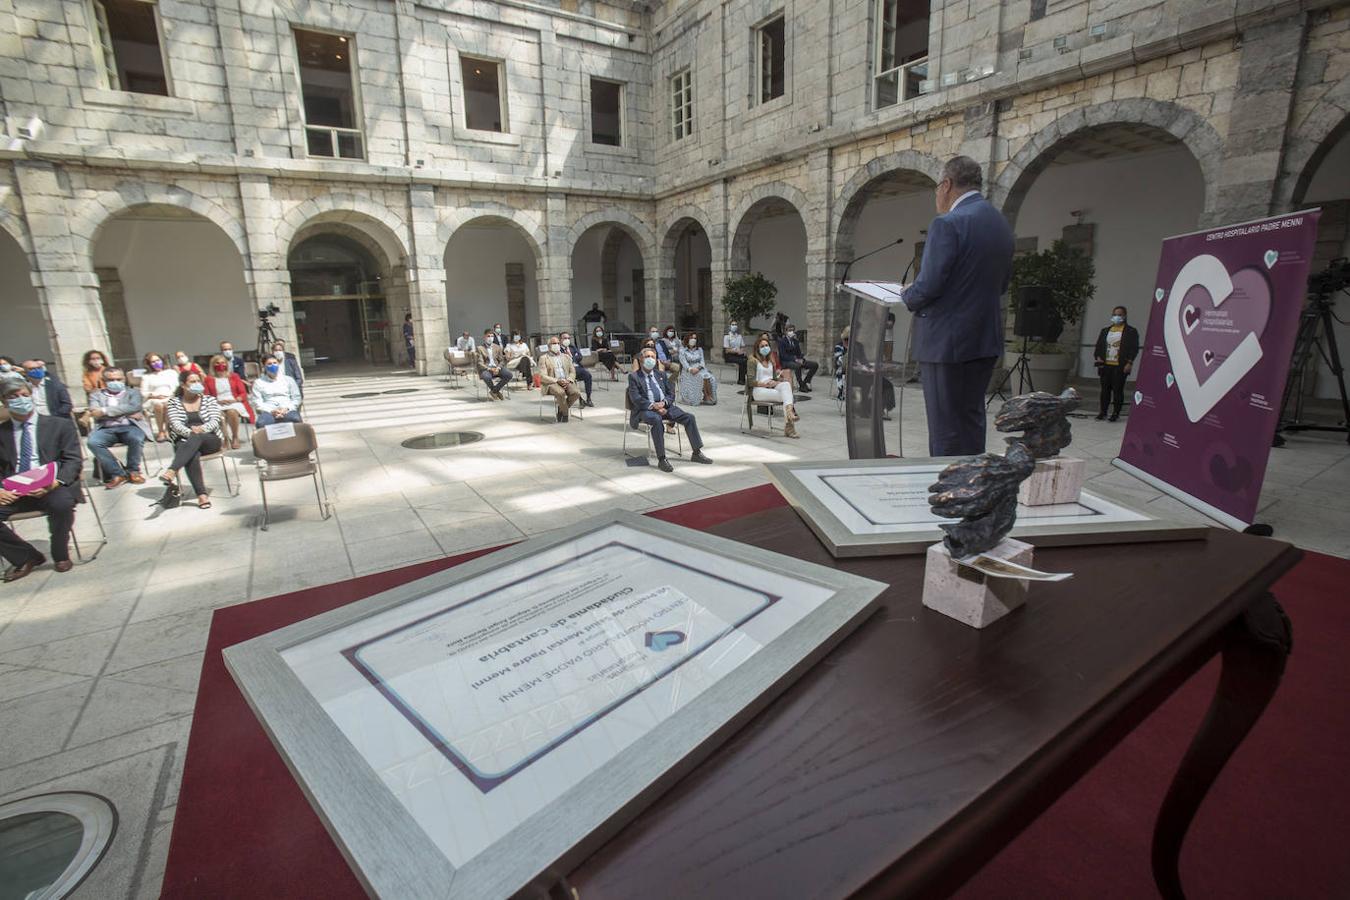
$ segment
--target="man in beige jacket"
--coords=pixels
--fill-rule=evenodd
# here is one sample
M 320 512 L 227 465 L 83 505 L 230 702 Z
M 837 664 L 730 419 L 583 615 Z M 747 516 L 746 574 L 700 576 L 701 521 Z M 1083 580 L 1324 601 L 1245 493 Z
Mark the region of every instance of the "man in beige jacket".
M 570 407 L 581 400 L 581 393 L 576 383 L 576 372 L 571 355 L 562 353 L 559 336 L 549 337 L 547 352 L 540 359 L 540 373 L 541 387 L 544 392 L 554 397 L 557 404 L 556 421 L 561 422 L 568 422 Z

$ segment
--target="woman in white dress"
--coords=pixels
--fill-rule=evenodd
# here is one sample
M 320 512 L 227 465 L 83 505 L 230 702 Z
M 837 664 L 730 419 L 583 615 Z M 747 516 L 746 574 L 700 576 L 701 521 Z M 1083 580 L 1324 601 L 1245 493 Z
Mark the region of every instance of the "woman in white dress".
M 528 344 L 522 338 L 520 334 L 513 334 L 511 341 L 504 346 L 508 368 L 516 372 L 522 377 L 527 390 L 533 389 L 533 364 Z
M 680 348 L 678 355 L 681 368 L 677 381 L 677 390 L 681 402 L 688 405 L 715 405 L 717 401 L 717 380 L 706 365 L 704 350 L 698 346 L 697 334 L 691 332 L 686 335 L 684 346 Z
M 773 342 L 769 335 L 763 333 L 756 341 L 753 361 L 754 371 L 752 397 L 754 401 L 767 402 L 777 401 L 784 405 L 784 437 L 799 438 L 795 424 L 800 418 L 796 410 L 789 373 L 781 368 Z
M 175 395 L 179 386 L 179 372 L 174 368 L 166 366 L 161 355 L 151 352 L 144 355 L 140 388 L 144 402 L 144 407 L 156 423 L 156 440 L 161 442 L 169 440 L 167 415 L 166 414 L 168 401 Z

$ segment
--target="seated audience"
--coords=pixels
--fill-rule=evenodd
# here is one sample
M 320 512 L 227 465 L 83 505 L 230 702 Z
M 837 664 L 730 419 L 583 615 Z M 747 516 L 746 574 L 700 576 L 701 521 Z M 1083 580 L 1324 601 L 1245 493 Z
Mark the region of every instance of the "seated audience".
M 473 353 L 477 350 L 474 338 L 470 335 L 468 331 L 462 331 L 461 336 L 456 339 L 456 349 L 469 353 Z
M 754 377 L 749 383 L 753 386 L 750 400 L 762 402 L 782 402 L 784 409 L 784 436 L 791 438 L 799 438 L 795 425 L 799 418 L 795 405 L 789 373 L 782 367 L 773 347 L 772 340 L 767 334 L 761 334 L 755 345 Z
M 559 337 L 553 337 L 549 340 L 547 352 L 540 358 L 540 374 L 542 391 L 555 399 L 557 406 L 556 421 L 566 423 L 569 419 L 569 410 L 572 405 L 582 400 L 581 393 L 576 383 L 577 375 L 572 355 L 564 351 Z
M 20 367 L 10 357 L 0 356 L 0 394 L 10 384 L 26 384 L 26 378 Z M 9 421 L 9 416 L 7 410 L 0 403 L 0 424 Z
M 832 352 L 833 372 L 836 391 L 836 400 L 843 402 L 846 385 L 846 375 L 850 337 L 850 329 L 846 326 L 841 333 L 839 341 L 834 347 Z
M 200 373 L 185 371 L 180 375 L 180 387 L 168 405 L 167 413 L 170 431 L 174 445 L 174 456 L 169 466 L 160 477 L 167 484 L 176 486 L 178 472 L 186 470 L 200 508 L 207 510 L 211 505 L 202 474 L 201 457 L 219 452 L 223 447 L 220 435 L 221 411 L 216 399 L 206 394 L 203 377 Z
M 778 340 L 778 358 L 782 368 L 797 373 L 798 389 L 805 393 L 811 393 L 810 382 L 819 367 L 818 363 L 805 358 L 794 327 L 789 321 L 782 336 Z
M 840 343 L 835 346 L 834 353 L 836 397 L 843 400 L 847 382 L 847 371 L 850 355 L 854 357 L 855 368 L 861 371 L 871 372 L 875 368 L 870 365 L 862 346 L 854 348 L 851 342 L 849 329 L 845 328 L 841 335 Z M 896 405 L 896 394 L 894 386 L 889 378 L 882 378 L 884 412 L 883 418 L 890 421 Z M 862 395 L 864 404 L 870 404 L 871 399 L 869 386 Z
M 98 461 L 103 475 L 105 488 L 113 489 L 129 481 L 134 484 L 143 484 L 141 465 L 144 441 L 152 435 L 143 410 L 144 402 L 140 391 L 127 385 L 123 371 L 115 366 L 103 369 L 103 387 L 90 394 L 88 413 L 92 420 L 92 429 L 86 444 Z M 125 466 L 118 462 L 110 448 L 118 443 L 127 446 L 127 457 Z
M 592 395 L 593 379 L 591 372 L 582 364 L 583 354 L 581 348 L 574 343 L 570 332 L 564 332 L 559 335 L 562 352 L 571 357 L 575 368 L 577 378 L 584 386 L 584 406 L 593 407 Z
M 504 348 L 498 343 L 493 329 L 485 329 L 482 345 L 477 349 L 477 361 L 480 379 L 484 382 L 488 389 L 489 398 L 493 400 L 506 400 L 503 390 L 512 378 L 512 373 L 506 365 Z
M 641 361 L 640 359 L 642 350 L 651 349 L 655 352 L 658 352 L 658 371 L 666 372 L 666 367 L 659 359 L 659 353 L 657 350 L 657 339 L 649 337 L 642 340 L 639 347 L 638 353 L 633 359 L 631 365 L 631 372 L 637 372 L 641 371 Z
M 674 397 L 668 377 L 658 369 L 657 350 L 647 347 L 639 353 L 640 370 L 628 375 L 627 401 L 630 411 L 630 425 L 635 428 L 640 423 L 648 424 L 660 470 L 667 472 L 673 471 L 673 467 L 667 458 L 665 450 L 665 426 L 684 426 L 692 449 L 691 462 L 709 464 L 713 461 L 702 453 L 702 443 L 694 415 L 679 408 L 674 402 Z
M 591 337 L 590 349 L 597 354 L 599 361 L 611 373 L 611 380 L 617 380 L 618 364 L 614 350 L 610 345 L 610 338 L 602 325 L 597 325 L 594 329 Z
M 269 354 L 262 359 L 262 374 L 253 383 L 250 398 L 255 415 L 256 426 L 260 428 L 281 422 L 300 422 L 299 409 L 302 403 L 301 391 L 294 379 L 282 372 L 280 360 Z
M 67 388 L 56 376 L 49 373 L 44 360 L 33 358 L 23 362 L 23 366 L 32 391 L 33 400 L 40 415 L 68 418 L 73 410 L 73 404 Z
M 31 470 L 48 463 L 57 463 L 56 479 L 52 486 L 23 495 L 0 488 L 0 554 L 9 564 L 3 575 L 3 582 L 8 583 L 24 578 L 47 559 L 33 546 L 18 536 L 6 522 L 12 515 L 36 511 L 44 513 L 48 520 L 51 554 L 56 572 L 65 574 L 74 566 L 69 557 L 69 540 L 75 517 L 76 491 L 72 486 L 79 480 L 83 462 L 76 428 L 69 418 L 43 415 L 38 412 L 32 384 L 28 381 L 6 380 L 0 391 L 0 399 L 10 415 L 10 420 L 0 425 L 0 479 Z
M 685 346 L 681 347 L 679 353 L 680 372 L 677 381 L 679 397 L 682 402 L 693 405 L 715 405 L 717 401 L 717 380 L 706 365 L 704 350 L 698 346 L 697 333 L 691 332 L 686 335 Z
M 140 389 L 147 409 L 153 417 L 156 427 L 156 441 L 168 441 L 166 409 L 168 401 L 178 389 L 178 371 L 167 367 L 159 354 L 147 353 L 143 358 L 144 372 L 141 377 Z
M 658 359 L 663 365 L 665 370 L 673 376 L 678 376 L 680 372 L 680 365 L 678 361 L 678 355 L 680 348 L 679 342 L 676 337 L 676 332 L 674 326 L 667 326 L 664 331 L 663 336 L 656 340 L 656 347 Z
M 282 372 L 293 380 L 303 393 L 304 376 L 298 358 L 293 354 L 286 352 L 284 340 L 278 339 L 273 342 L 272 352 L 278 364 L 282 366 Z
M 512 341 L 505 346 L 504 353 L 507 367 L 517 373 L 524 379 L 527 389 L 533 389 L 533 364 L 530 347 L 519 334 L 513 334 Z
M 747 361 L 744 338 L 739 332 L 739 326 L 735 323 L 731 323 L 728 327 L 728 332 L 723 338 L 723 351 L 724 361 L 737 366 L 737 384 L 745 384 Z
M 248 401 L 249 389 L 244 379 L 230 369 L 230 362 L 224 355 L 217 355 L 211 358 L 210 366 L 212 371 L 205 381 L 206 393 L 216 399 L 221 408 L 225 421 L 228 425 L 230 445 L 232 449 L 240 449 L 239 433 L 241 421 L 253 422 L 254 416 Z
M 106 356 L 97 350 L 88 350 L 82 358 L 82 380 L 86 401 L 96 391 L 101 389 L 103 385 L 103 371 L 107 364 Z
M 245 364 L 242 354 L 236 355 L 231 341 L 224 340 L 219 343 L 220 355 L 224 357 L 230 365 L 231 371 L 241 379 L 247 379 Z
M 200 375 L 204 375 L 202 370 L 188 355 L 185 351 L 180 350 L 175 352 L 175 369 L 180 375 L 185 372 L 192 372 Z

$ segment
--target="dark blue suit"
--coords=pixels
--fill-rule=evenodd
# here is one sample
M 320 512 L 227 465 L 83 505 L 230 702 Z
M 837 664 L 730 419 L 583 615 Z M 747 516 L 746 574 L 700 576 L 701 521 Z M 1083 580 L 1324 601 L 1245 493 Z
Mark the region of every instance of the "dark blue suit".
M 297 358 L 292 353 L 286 352 L 283 366 L 283 373 L 295 380 L 298 386 L 303 386 L 303 375 Z
M 1000 301 L 1009 284 L 1014 241 L 1012 231 L 1003 215 L 982 196 L 969 197 L 930 223 L 919 276 L 903 295 L 905 306 L 915 314 L 913 358 L 920 363 L 929 431 L 929 449 L 932 456 L 970 455 L 984 452 L 986 431 L 984 397 L 995 363 L 1003 351 L 1003 315 Z
M 584 384 L 586 402 L 591 403 L 593 384 L 592 374 L 581 363 L 583 354 L 574 340 L 566 349 L 572 358 L 578 379 Z
M 229 360 L 233 373 L 242 379 L 247 380 L 245 372 L 245 362 L 241 355 L 237 355 Z
M 635 428 L 640 421 L 651 426 L 652 441 L 658 459 L 665 459 L 664 432 L 663 420 L 685 426 L 692 450 L 697 451 L 703 446 L 694 415 L 677 407 L 674 402 L 675 394 L 665 373 L 655 370 L 650 375 L 655 381 L 659 397 L 654 395 L 648 380 L 649 376 L 645 371 L 629 373 L 627 394 L 630 410 L 630 424 Z M 649 407 L 659 399 L 667 403 L 664 416 Z

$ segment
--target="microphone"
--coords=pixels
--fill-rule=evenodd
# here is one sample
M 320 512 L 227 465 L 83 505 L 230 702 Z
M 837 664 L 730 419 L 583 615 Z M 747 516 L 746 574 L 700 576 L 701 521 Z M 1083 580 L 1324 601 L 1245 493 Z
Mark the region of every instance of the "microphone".
M 894 241 L 867 253 L 865 253 L 853 259 L 848 262 L 841 278 L 840 284 L 846 282 L 849 271 L 853 264 L 881 252 L 886 249 L 900 244 L 904 242 L 904 238 L 900 237 Z
M 915 259 L 912 257 L 902 277 L 901 282 L 902 285 L 907 283 L 908 277 L 914 265 Z

